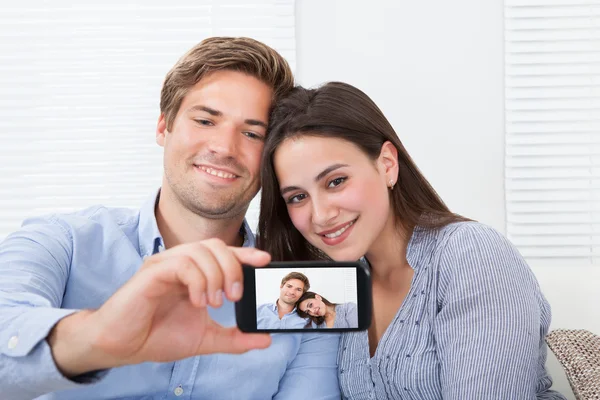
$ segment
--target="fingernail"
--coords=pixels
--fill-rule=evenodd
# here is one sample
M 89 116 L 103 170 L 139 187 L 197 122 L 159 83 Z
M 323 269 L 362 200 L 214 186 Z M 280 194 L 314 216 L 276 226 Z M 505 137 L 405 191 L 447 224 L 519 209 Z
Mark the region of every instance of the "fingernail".
M 234 282 L 231 288 L 231 295 L 234 299 L 238 299 L 241 298 L 242 294 L 242 286 L 240 282 Z
M 214 294 L 213 300 L 216 306 L 217 305 L 221 305 L 222 303 L 222 293 L 223 293 L 221 289 L 218 289 Z
M 207 296 L 205 292 L 203 292 L 200 296 L 200 305 L 201 307 L 205 307 L 207 304 Z

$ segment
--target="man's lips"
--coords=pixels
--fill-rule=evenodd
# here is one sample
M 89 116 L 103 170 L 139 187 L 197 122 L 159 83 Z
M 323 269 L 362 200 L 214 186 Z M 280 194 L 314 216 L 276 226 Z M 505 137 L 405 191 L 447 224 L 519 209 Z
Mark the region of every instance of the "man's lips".
M 194 164 L 194 166 L 211 175 L 226 179 L 233 179 L 238 177 L 240 176 L 236 174 L 229 170 L 206 165 L 198 165 Z

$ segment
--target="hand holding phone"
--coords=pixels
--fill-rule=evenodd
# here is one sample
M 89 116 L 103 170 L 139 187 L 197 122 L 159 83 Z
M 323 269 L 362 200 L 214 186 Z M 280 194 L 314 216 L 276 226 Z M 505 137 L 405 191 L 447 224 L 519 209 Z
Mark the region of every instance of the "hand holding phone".
M 304 261 L 302 262 L 274 262 L 262 268 L 243 266 L 244 282 L 244 293 L 242 299 L 235 304 L 237 325 L 244 332 L 278 333 L 287 332 L 305 332 L 309 330 L 321 333 L 365 330 L 370 326 L 372 305 L 370 272 L 365 264 L 357 262 Z

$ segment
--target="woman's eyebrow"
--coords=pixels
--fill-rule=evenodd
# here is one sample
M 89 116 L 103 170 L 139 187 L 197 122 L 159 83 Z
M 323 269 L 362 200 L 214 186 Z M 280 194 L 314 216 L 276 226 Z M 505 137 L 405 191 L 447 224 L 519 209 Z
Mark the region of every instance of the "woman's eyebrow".
M 314 181 L 317 182 L 324 178 L 326 175 L 335 170 L 343 167 L 347 167 L 349 165 L 345 164 L 336 163 L 326 168 L 315 177 Z M 288 192 L 296 190 L 299 190 L 300 188 L 296 186 L 290 186 L 282 188 L 280 192 L 281 196 L 285 195 Z

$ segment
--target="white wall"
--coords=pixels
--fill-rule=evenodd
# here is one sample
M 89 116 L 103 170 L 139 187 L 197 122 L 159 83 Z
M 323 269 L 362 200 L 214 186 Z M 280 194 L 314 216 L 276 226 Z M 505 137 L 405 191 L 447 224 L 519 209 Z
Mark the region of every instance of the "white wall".
M 323 1 L 319 0 L 297 0 L 297 79 L 304 86 L 312 86 L 331 80 L 346 81 L 359 87 L 372 97 L 391 121 L 408 150 L 424 173 L 452 210 L 488 224 L 505 234 L 504 182 L 503 1 L 485 2 L 477 0 L 422 2 L 415 1 L 375 0 L 369 2 L 354 0 Z M 596 288 L 600 282 L 600 268 L 538 265 L 532 267 L 553 309 L 553 322 L 551 328 L 584 328 L 600 334 L 599 292 Z M 551 354 L 548 365 L 555 382 L 554 388 L 573 398 L 562 369 Z
M 255 273 L 256 283 L 256 298 L 257 306 L 262 304 L 275 302 L 279 297 L 280 293 L 281 279 L 291 272 L 299 272 L 304 274 L 309 280 L 310 286 L 309 290 L 321 295 L 329 301 L 333 303 L 357 302 L 356 270 L 353 268 L 299 268 L 292 269 L 282 268 L 258 268 Z

